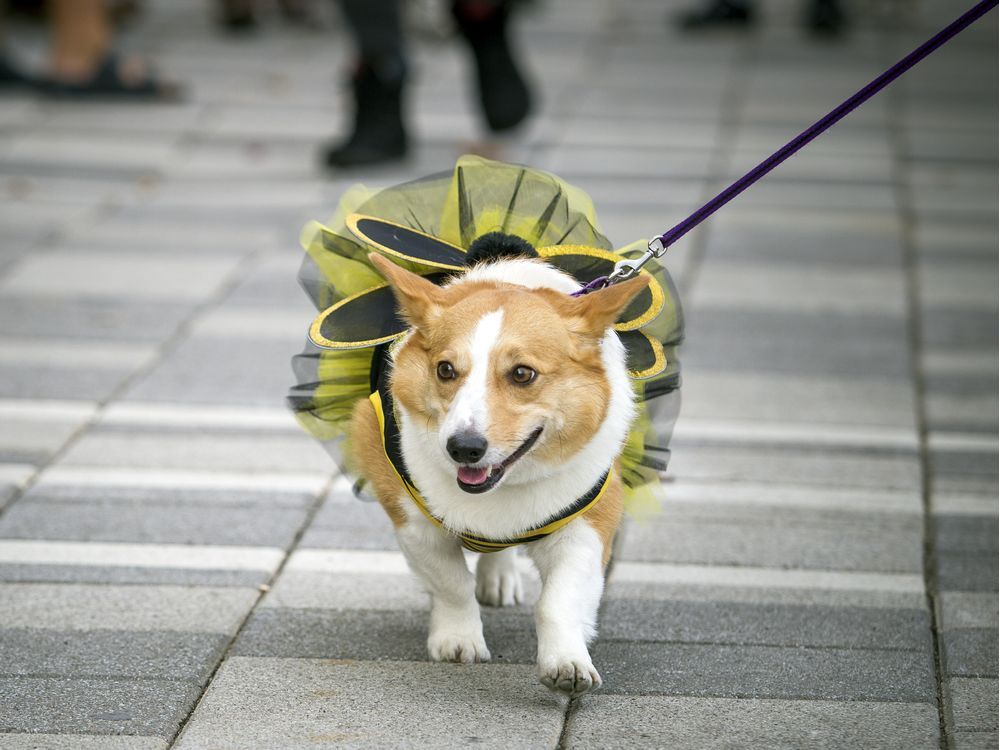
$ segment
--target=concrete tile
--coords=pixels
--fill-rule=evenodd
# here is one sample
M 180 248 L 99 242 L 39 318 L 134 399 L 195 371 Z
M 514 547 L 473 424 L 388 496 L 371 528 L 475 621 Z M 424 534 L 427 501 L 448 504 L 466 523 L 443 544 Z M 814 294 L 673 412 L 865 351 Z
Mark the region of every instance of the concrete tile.
M 650 641 L 807 647 L 888 648 L 924 651 L 930 648 L 930 619 L 926 611 L 917 609 L 903 610 L 854 607 L 805 606 L 716 602 L 653 601 L 615 597 L 604 602 L 600 616 L 602 638 L 613 640 Z
M 217 505 L 204 506 L 172 504 L 164 506 L 149 503 L 102 501 L 93 502 L 75 501 L 70 502 L 42 501 L 28 495 L 0 519 L 0 538 L 17 539 L 37 539 L 112 542 L 185 544 L 250 545 L 284 548 L 289 546 L 306 518 L 306 509 L 282 509 Z
M 956 732 L 951 735 L 951 746 L 957 750 L 995 750 L 998 746 L 998 732 Z
M 998 549 L 998 520 L 996 515 L 972 516 L 955 516 L 935 514 L 933 521 L 935 548 L 942 552 L 958 552 L 966 554 L 993 552 L 995 557 Z
M 114 369 L 102 368 L 93 370 L 63 369 L 51 367 L 35 367 L 29 368 L 18 366 L 0 365 L 0 398 L 53 399 L 76 399 L 103 400 L 109 398 L 131 373 L 131 369 Z
M 223 570 L 185 569 L 154 567 L 122 567 L 118 566 L 37 564 L 23 563 L 0 563 L 0 583 L 43 583 L 117 584 L 130 585 L 140 584 L 153 585 L 170 584 L 188 586 L 257 588 L 271 579 L 271 572 L 263 570 Z
M 397 575 L 372 572 L 350 571 L 339 572 L 294 570 L 286 567 L 265 599 L 262 607 L 277 607 L 311 609 L 352 610 L 372 609 L 385 610 L 426 610 L 429 606 L 429 596 L 415 577 L 407 572 Z
M 996 731 L 998 727 L 997 697 L 998 693 L 998 679 L 956 677 L 950 677 L 946 683 L 946 700 L 950 701 L 954 731 Z
M 890 525 L 845 524 L 837 528 L 812 527 L 804 525 L 749 526 L 743 523 L 669 522 L 630 526 L 616 556 L 621 560 L 717 565 L 745 565 L 763 567 L 917 573 L 922 569 L 921 528 L 914 518 L 910 523 Z
M 235 267 L 235 260 L 217 257 L 176 259 L 151 255 L 135 258 L 121 255 L 77 252 L 67 253 L 57 251 L 25 259 L 0 281 L 0 293 L 9 294 L 72 297 L 107 297 L 181 301 L 204 299 L 217 290 Z
M 327 610 L 268 607 L 258 609 L 240 634 L 233 653 L 242 656 L 273 657 L 299 657 L 369 661 L 393 660 L 426 661 L 429 614 L 425 608 L 414 610 Z M 537 649 L 534 620 L 528 608 L 482 608 L 482 618 L 485 637 L 494 663 L 534 664 Z
M 564 743 L 565 748 L 605 748 L 609 750 L 642 747 L 702 749 L 751 747 L 828 749 L 878 747 L 887 750 L 910 750 L 938 748 L 937 710 L 928 704 L 839 702 L 812 700 L 777 700 L 609 695 L 598 694 L 584 697 L 570 717 Z
M 220 658 L 229 639 L 226 635 L 214 634 L 103 630 L 90 632 L 32 629 L 4 629 L 0 641 L 0 657 L 5 675 L 29 677 L 95 678 L 100 677 L 129 677 L 139 679 L 176 679 L 204 683 Z
M 126 341 L 161 341 L 167 338 L 190 312 L 194 301 L 175 301 L 159 300 L 155 306 L 136 300 L 96 298 L 48 297 L 0 295 L 0 334 L 8 336 L 31 336 L 43 339 L 87 338 Z
M 31 732 L 22 734 L 7 733 L 0 736 L 0 747 L 4 750 L 167 750 L 168 745 L 166 740 L 154 737 L 109 735 L 93 735 L 64 733 L 52 734 Z
M 9 678 L 0 678 L 0 691 L 6 698 L 0 705 L 0 723 L 7 731 L 58 734 L 117 734 L 158 735 L 164 738 L 172 736 L 199 696 L 200 690 L 195 683 L 171 680 L 33 678 L 29 677 Z M 117 747 L 112 744 L 94 747 Z
M 799 310 L 792 313 L 733 306 L 726 310 L 688 308 L 684 358 L 695 369 L 727 370 L 736 367 L 756 373 L 785 373 L 816 376 L 852 376 L 856 374 L 909 382 L 908 350 L 906 346 L 904 319 L 900 317 L 864 314 L 837 315 Z
M 780 482 L 790 484 L 909 490 L 919 487 L 919 465 L 916 455 L 880 455 L 867 451 L 838 450 L 820 447 L 806 447 L 796 451 L 765 446 L 743 446 L 687 445 L 673 444 L 669 472 L 686 480 Z
M 998 587 L 997 553 L 973 554 L 949 553 L 937 553 L 935 557 L 936 561 L 939 587 L 943 590 L 982 592 L 995 592 Z
M 293 381 L 290 365 L 291 356 L 301 352 L 311 318 L 307 315 L 300 319 L 300 331 L 295 337 L 254 339 L 232 336 L 228 339 L 203 336 L 186 339 L 168 354 L 155 368 L 128 391 L 126 398 L 135 401 L 225 404 L 242 404 L 280 407 L 287 391 Z
M 784 648 L 779 647 L 708 645 L 599 641 L 593 651 L 595 664 L 604 678 L 604 692 L 614 694 L 671 695 L 911 702 L 933 703 L 935 694 L 933 667 L 930 654 L 904 651 Z
M 997 677 L 998 649 L 997 629 L 994 622 L 994 627 L 952 630 L 942 634 L 943 658 L 946 674 L 950 676 L 975 677 Z
M 807 376 L 782 373 L 757 374 L 720 369 L 692 368 L 684 360 L 683 417 L 753 420 L 839 424 L 914 427 L 913 389 L 897 381 L 856 377 L 849 380 L 830 376 Z
M 168 586 L 143 587 L 133 586 L 32 584 L 0 584 L 5 606 L 0 612 L 0 628 L 44 628 L 54 630 L 88 631 L 93 630 L 166 630 L 193 633 L 214 633 L 233 634 L 257 598 L 258 592 L 254 590 Z
M 989 627 L 996 625 L 998 618 L 998 595 L 994 592 L 967 593 L 963 592 L 942 591 L 938 595 L 938 618 L 940 626 L 945 631 L 955 629 L 966 628 Z
M 376 503 L 352 499 L 345 502 L 335 503 L 327 502 L 316 515 L 300 542 L 303 548 L 394 550 L 398 549 L 394 531 L 392 525 L 381 506 Z
M 358 748 L 383 747 L 404 738 L 419 747 L 453 747 L 457 739 L 484 747 L 551 748 L 557 743 L 563 723 L 563 701 L 538 683 L 532 667 L 516 665 L 451 665 L 402 662 L 368 663 L 334 660 L 308 660 L 232 657 L 224 663 L 176 746 L 181 750 L 206 746 L 246 750 L 308 744 L 330 747 L 342 744 Z
M 331 460 L 316 441 L 306 435 L 260 435 L 202 430 L 192 434 L 161 433 L 155 430 L 127 432 L 93 430 L 72 446 L 59 462 L 60 467 L 90 466 L 138 468 L 237 470 L 253 473 L 266 472 L 329 471 L 332 466 Z

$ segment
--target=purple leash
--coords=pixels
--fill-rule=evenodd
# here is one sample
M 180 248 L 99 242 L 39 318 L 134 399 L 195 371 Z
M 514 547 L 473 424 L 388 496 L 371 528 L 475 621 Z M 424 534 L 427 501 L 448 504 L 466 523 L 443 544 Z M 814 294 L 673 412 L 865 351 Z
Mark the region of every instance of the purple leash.
M 983 16 L 998 4 L 998 0 L 982 0 L 972 8 L 895 64 L 833 110 L 672 228 L 649 242 L 649 248 L 641 258 L 619 262 L 610 276 L 602 276 L 586 285 L 572 296 L 579 296 L 629 278 L 637 273 L 641 267 L 653 257 L 659 258 L 666 252 L 667 248 L 723 206 L 759 180 L 817 137 L 951 39 Z

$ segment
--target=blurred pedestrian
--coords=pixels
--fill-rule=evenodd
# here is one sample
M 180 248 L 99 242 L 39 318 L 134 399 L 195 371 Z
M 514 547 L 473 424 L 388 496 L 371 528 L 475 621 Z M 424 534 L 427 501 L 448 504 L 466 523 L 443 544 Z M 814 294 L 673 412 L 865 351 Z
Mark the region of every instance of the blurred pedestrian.
M 351 133 L 346 139 L 329 147 L 324 154 L 326 165 L 333 167 L 353 167 L 401 159 L 408 152 L 408 139 L 403 102 L 408 70 L 399 0 L 339 0 L 357 46 L 357 58 L 351 82 L 355 108 Z M 509 3 L 504 0 L 454 0 L 451 13 L 460 34 L 468 45 L 473 56 L 480 105 L 487 125 L 492 132 L 498 133 L 511 130 L 526 118 L 531 108 L 530 91 L 517 63 L 508 38 Z
M 176 84 L 161 79 L 140 56 L 121 57 L 113 50 L 114 30 L 109 5 L 103 0 L 48 0 L 48 14 L 51 36 L 46 69 L 41 75 L 31 75 L 12 60 L 5 48 L 0 48 L 0 89 L 30 88 L 48 95 L 80 98 L 109 97 L 137 99 L 169 100 L 178 98 L 179 88 Z
M 756 0 L 707 0 L 703 5 L 682 12 L 677 19 L 679 27 L 691 31 L 723 27 L 746 28 L 756 21 Z M 839 0 L 805 0 L 805 25 L 812 31 L 819 34 L 837 34 L 844 28 L 845 18 Z
M 238 32 L 251 31 L 257 27 L 260 8 L 260 0 L 216 0 L 219 8 L 219 22 L 227 31 Z M 312 0 L 278 0 L 277 4 L 284 19 L 289 22 L 304 27 L 312 27 L 315 23 L 312 5 Z

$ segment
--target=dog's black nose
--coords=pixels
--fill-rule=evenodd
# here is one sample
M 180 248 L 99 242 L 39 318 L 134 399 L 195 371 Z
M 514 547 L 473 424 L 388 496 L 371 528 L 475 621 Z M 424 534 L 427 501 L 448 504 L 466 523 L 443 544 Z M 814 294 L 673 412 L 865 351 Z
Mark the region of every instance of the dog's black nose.
M 482 459 L 488 447 L 488 443 L 484 437 L 472 431 L 463 431 L 451 436 L 447 441 L 446 447 L 449 454 L 453 460 L 459 463 L 475 463 Z

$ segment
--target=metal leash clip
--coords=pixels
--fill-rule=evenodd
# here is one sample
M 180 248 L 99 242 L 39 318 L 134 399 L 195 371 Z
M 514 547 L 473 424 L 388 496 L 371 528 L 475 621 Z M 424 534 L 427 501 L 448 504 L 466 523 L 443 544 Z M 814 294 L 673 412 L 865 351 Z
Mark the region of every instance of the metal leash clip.
M 646 263 L 653 258 L 661 258 L 669 248 L 663 244 L 662 237 L 656 237 L 648 242 L 648 248 L 643 255 L 635 259 L 625 259 L 616 263 L 613 271 L 608 277 L 607 282 L 608 286 L 635 276 Z

